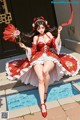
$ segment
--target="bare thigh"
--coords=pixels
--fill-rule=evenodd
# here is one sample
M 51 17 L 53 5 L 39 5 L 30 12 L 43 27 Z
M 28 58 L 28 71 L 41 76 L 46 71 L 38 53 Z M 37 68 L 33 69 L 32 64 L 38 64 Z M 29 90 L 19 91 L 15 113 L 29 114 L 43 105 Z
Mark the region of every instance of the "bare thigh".
M 45 71 L 49 73 L 54 67 L 55 65 L 53 61 L 46 61 L 44 64 L 43 72 L 45 72 Z
M 34 68 L 34 70 L 38 78 L 38 80 L 43 80 L 43 65 L 39 64 L 37 64 L 33 66 Z

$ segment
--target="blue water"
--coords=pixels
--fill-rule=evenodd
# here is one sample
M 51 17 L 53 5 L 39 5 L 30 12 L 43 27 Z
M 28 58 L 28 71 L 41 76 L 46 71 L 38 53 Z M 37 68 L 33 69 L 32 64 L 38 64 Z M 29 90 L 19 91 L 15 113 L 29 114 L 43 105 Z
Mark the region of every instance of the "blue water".
M 32 89 L 34 90 L 28 90 L 20 92 L 16 94 L 8 95 L 7 98 L 7 108 L 8 110 L 12 110 L 25 107 L 30 106 L 37 105 L 35 104 L 40 104 L 40 101 L 38 91 L 37 89 Z M 80 94 L 80 92 L 73 88 L 71 84 L 72 83 L 68 83 L 64 84 L 61 84 L 53 86 L 54 85 L 50 86 L 49 85 L 48 91 L 47 102 L 53 101 L 56 100 L 63 98 L 69 97 L 77 94 Z
M 80 81 L 79 81 L 77 82 L 76 82 L 80 87 Z

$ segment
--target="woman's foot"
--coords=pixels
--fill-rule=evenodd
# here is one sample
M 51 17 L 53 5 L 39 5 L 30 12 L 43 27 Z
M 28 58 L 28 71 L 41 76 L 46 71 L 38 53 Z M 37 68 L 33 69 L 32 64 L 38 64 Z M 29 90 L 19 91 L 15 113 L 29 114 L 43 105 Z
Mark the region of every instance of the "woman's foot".
M 41 112 L 43 117 L 46 117 L 47 115 L 47 111 L 45 103 L 41 104 L 40 103 L 41 108 Z
M 47 97 L 47 93 L 44 93 L 44 104 L 46 101 Z

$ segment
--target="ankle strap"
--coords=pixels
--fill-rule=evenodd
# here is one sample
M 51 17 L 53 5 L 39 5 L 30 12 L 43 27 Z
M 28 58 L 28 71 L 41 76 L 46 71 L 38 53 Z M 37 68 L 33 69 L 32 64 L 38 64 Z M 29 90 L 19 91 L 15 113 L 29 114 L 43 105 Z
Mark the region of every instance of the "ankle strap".
M 40 106 L 45 105 L 45 103 L 41 103 L 43 104 L 40 104 Z

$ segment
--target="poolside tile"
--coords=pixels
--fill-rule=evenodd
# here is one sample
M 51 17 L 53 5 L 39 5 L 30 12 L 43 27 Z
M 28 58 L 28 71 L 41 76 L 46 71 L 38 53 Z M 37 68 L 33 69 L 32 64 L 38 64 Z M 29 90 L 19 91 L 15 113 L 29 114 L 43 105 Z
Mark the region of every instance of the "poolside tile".
M 45 119 L 38 119 L 41 120 L 55 120 L 55 118 L 52 113 L 50 113 L 47 109 L 47 115 Z M 43 114 L 40 115 L 41 117 L 42 115 Z M 44 117 L 42 117 L 42 118 L 43 118 Z M 37 120 L 37 119 L 36 118 L 36 120 Z
M 0 82 L 3 80 L 7 81 L 6 80 L 6 72 L 0 72 Z M 1 66 L 0 65 L 0 67 L 1 67 Z
M 11 120 L 24 120 L 24 118 L 22 117 L 17 117 L 19 118 L 8 119 Z
M 72 84 L 74 87 L 75 88 L 79 91 L 80 91 L 80 86 L 77 84 L 73 82 L 73 84 Z
M 0 97 L 5 95 L 5 90 L 1 90 L 0 93 Z
M 24 120 L 36 120 L 34 115 L 25 115 L 24 118 Z
M 40 111 L 40 107 L 37 105 L 33 105 L 35 106 L 30 106 L 29 108 L 31 113 L 39 112 Z
M 6 99 L 4 95 L 3 97 L 0 97 L 0 110 L 2 111 L 6 111 L 7 109 L 6 103 Z
M 62 105 L 62 108 L 65 110 L 73 109 L 74 108 L 75 110 L 75 106 L 76 108 L 79 104 L 75 102 L 75 103 L 68 104 L 64 105 Z
M 67 120 L 71 120 L 68 116 L 67 119 Z
M 51 101 L 53 102 L 48 102 L 46 103 L 47 107 L 47 109 L 48 109 L 60 106 L 61 105 L 57 102 L 59 101 Z
M 66 78 L 63 78 L 63 82 L 65 83 L 71 81 L 75 81 L 79 79 L 80 79 L 80 74 L 78 74 L 78 75 Z
M 34 88 L 36 88 L 30 85 L 26 85 L 28 86 L 24 86 L 16 87 L 11 89 L 7 89 L 6 91 L 6 95 L 16 93 L 27 90 L 29 90 Z
M 57 107 L 55 108 L 49 109 L 48 112 L 47 118 L 50 120 L 66 120 L 67 118 L 65 113 L 61 107 Z
M 9 88 L 14 87 L 17 82 L 16 80 L 12 81 L 11 81 L 7 79 L 8 80 L 4 80 L 0 81 L 0 90 L 4 90 L 5 88 L 5 90 Z
M 9 113 L 9 118 L 13 118 L 25 115 L 30 113 L 29 107 L 24 107 L 26 108 L 22 108 L 14 110 L 10 110 Z
M 80 106 L 76 106 L 75 108 L 67 110 L 66 113 L 69 117 L 71 120 L 80 120 Z
M 48 102 L 46 103 L 47 107 L 47 109 L 54 108 L 54 107 L 58 107 L 59 105 L 58 101 L 54 101 L 52 102 Z M 39 112 L 40 111 L 40 107 L 37 105 L 33 106 L 30 106 L 29 108 L 31 112 L 32 113 Z
M 80 101 L 80 94 L 78 95 L 72 96 L 72 100 L 73 99 L 76 101 Z
M 37 112 L 33 114 L 24 116 L 24 119 L 27 120 L 67 120 L 67 117 L 65 113 L 61 107 L 55 107 L 57 108 L 48 109 L 47 112 L 48 113 L 46 118 L 43 118 L 41 112 Z
M 45 120 L 47 119 L 43 118 L 41 112 L 37 112 L 32 114 L 26 115 L 24 116 L 24 120 Z
M 61 104 L 59 105 L 62 105 L 75 102 L 75 100 L 74 100 L 70 97 L 66 98 L 64 98 L 57 101 Z

